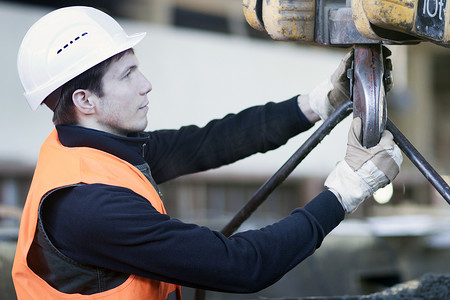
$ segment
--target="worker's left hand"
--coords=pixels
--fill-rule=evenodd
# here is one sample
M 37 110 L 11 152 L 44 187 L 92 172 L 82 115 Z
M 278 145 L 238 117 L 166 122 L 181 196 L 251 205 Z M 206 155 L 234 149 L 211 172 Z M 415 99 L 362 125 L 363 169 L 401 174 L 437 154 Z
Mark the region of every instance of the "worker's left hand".
M 317 86 L 308 94 L 309 104 L 312 110 L 323 120 L 327 119 L 332 112 L 344 102 L 350 99 L 350 81 L 347 75 L 347 71 L 351 66 L 354 56 L 354 52 L 353 49 L 347 53 L 341 61 L 338 67 L 332 75 Z

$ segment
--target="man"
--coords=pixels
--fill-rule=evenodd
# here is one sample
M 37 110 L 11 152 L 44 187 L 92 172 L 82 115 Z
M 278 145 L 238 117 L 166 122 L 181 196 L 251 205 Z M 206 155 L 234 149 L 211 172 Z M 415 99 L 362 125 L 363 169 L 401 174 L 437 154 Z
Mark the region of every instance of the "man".
M 259 152 L 265 152 L 283 145 L 288 139 L 309 128 L 320 118 L 324 119 L 348 97 L 346 70 L 352 59 L 350 51 L 331 78 L 308 94 L 279 103 L 255 107 L 210 122 L 203 128 L 187 126 L 180 129 L 146 132 L 148 104 L 147 95 L 153 87 L 138 68 L 138 61 L 132 48 L 143 38 L 144 34 L 127 36 L 119 24 L 108 15 L 90 7 L 70 7 L 57 10 L 45 16 L 30 28 L 19 50 L 18 67 L 26 98 L 33 110 L 43 103 L 53 110 L 56 127 L 42 146 L 34 177 L 24 209 L 13 271 L 14 284 L 19 299 L 181 299 L 179 285 L 227 292 L 244 293 L 257 291 L 271 285 L 318 248 L 325 236 L 374 191 L 390 182 L 397 175 L 402 158 L 389 132 L 384 132 L 380 144 L 370 149 L 360 146 L 361 120 L 355 119 L 350 130 L 346 158 L 337 165 L 326 181 L 326 189 L 304 207 L 294 210 L 290 216 L 262 229 L 238 233 L 228 238 L 206 228 L 172 219 L 166 215 L 157 184 L 179 176 L 218 167 Z

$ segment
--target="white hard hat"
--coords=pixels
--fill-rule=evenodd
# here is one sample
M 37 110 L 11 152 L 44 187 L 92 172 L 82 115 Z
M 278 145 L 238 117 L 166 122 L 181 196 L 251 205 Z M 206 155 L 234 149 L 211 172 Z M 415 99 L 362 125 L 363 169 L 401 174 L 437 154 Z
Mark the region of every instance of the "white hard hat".
M 54 91 L 75 77 L 101 62 L 121 52 L 133 47 L 144 38 L 146 33 L 140 33 L 128 36 L 120 25 L 110 16 L 94 8 L 81 6 L 74 6 L 55 10 L 46 15 L 36 22 L 28 31 L 23 40 L 19 50 L 17 63 L 19 76 L 25 91 L 24 94 L 33 111 Z

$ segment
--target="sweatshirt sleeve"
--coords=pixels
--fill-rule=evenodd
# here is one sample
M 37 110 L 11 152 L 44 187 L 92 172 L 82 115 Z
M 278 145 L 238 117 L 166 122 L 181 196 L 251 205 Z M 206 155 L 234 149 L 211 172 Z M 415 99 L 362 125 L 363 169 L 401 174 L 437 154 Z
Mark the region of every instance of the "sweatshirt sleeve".
M 217 232 L 202 226 L 185 223 L 156 211 L 147 200 L 127 189 L 118 187 L 95 184 L 80 186 L 56 192 L 53 199 L 46 199 L 44 225 L 50 238 L 61 252 L 78 262 L 192 287 L 226 292 L 245 293 L 258 291 L 274 283 L 318 248 L 327 234 L 344 219 L 344 211 L 334 195 L 328 191 L 322 192 L 304 207 L 295 209 L 291 214 L 278 222 L 260 229 L 241 232 L 235 234 L 228 238 Z
M 179 176 L 215 168 L 232 163 L 259 152 L 263 153 L 279 147 L 298 134 L 309 129 L 312 125 L 298 108 L 297 97 L 293 98 L 279 103 L 269 103 L 265 105 L 252 107 L 237 114 L 230 114 L 221 119 L 211 121 L 205 126 L 201 128 L 193 125 L 183 127 L 178 130 L 162 130 L 151 132 L 150 147 L 145 158 L 151 168 L 153 177 L 158 184 Z

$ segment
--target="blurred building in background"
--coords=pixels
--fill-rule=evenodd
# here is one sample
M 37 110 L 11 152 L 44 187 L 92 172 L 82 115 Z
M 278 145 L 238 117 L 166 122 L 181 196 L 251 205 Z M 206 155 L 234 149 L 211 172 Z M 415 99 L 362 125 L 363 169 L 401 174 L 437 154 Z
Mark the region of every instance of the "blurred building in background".
M 334 71 L 346 50 L 311 46 L 290 42 L 276 42 L 247 25 L 242 10 L 241 0 L 163 0 L 23 1 L 0 1 L 0 88 L 2 92 L 0 160 L 0 257 L 4 251 L 1 241 L 15 241 L 20 215 L 32 176 L 40 145 L 52 129 L 51 113 L 45 106 L 32 113 L 22 95 L 15 62 L 20 41 L 30 26 L 45 13 L 62 6 L 87 5 L 99 8 L 118 18 L 128 33 L 147 31 L 149 36 L 135 49 L 143 71 L 152 83 L 154 89 L 150 94 L 149 129 L 172 128 L 190 124 L 205 125 L 207 121 L 269 101 L 282 101 L 300 93 L 306 93 Z M 369 200 L 335 230 L 317 253 L 271 288 L 253 296 L 246 295 L 242 299 L 258 297 L 365 294 L 395 283 L 415 278 L 426 272 L 450 272 L 450 207 L 405 156 L 401 173 L 394 182 L 392 193 L 377 201 Z M 432 44 L 422 43 L 408 46 L 389 46 L 392 52 L 394 87 L 388 96 L 388 115 L 393 122 L 449 183 L 450 171 L 450 50 Z M 295 151 L 318 126 L 294 139 L 281 149 L 255 156 L 219 169 L 183 177 L 161 185 L 169 214 L 186 222 L 193 222 L 220 230 L 257 190 Z M 337 161 L 343 158 L 349 122 L 348 117 L 302 162 L 288 179 L 276 190 L 244 225 L 241 230 L 260 227 L 286 216 L 294 208 L 304 204 L 322 190 L 324 180 Z M 10 289 L 10 278 L 4 279 L 0 274 L 0 289 Z M 227 294 L 211 293 L 209 299 L 227 299 Z

